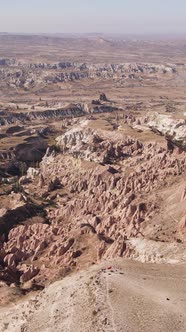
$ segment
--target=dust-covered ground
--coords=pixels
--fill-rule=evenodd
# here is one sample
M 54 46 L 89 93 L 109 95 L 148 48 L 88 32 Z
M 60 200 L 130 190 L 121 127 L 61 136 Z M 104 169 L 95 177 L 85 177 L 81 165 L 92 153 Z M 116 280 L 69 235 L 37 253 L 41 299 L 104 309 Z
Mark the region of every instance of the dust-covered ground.
M 46 332 L 61 331 L 68 332 L 99 332 L 110 331 L 117 332 L 121 331 L 132 332 L 141 331 L 164 332 L 168 331 L 173 332 L 186 330 L 186 270 L 185 265 L 172 265 L 144 264 L 118 259 L 113 261 L 109 261 L 68 277 L 51 285 L 39 294 L 30 296 L 21 302 L 2 307 L 0 314 L 0 330 L 3 332 L 35 332 L 39 331 Z

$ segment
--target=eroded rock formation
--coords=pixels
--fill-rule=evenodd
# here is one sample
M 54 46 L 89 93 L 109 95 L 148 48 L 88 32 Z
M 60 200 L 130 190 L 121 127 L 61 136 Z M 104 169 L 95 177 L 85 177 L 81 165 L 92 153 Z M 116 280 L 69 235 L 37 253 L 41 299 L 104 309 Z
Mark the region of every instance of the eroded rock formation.
M 23 223 L 10 230 L 7 241 L 2 237 L 1 242 L 0 261 L 2 278 L 14 279 L 22 283 L 32 279 L 40 283 L 44 283 L 66 273 L 73 269 L 79 269 L 87 263 L 99 261 L 104 258 L 129 255 L 132 249 L 128 241 L 132 238 L 143 238 L 156 241 L 181 243 L 185 241 L 186 230 L 185 225 L 185 188 L 180 180 L 186 169 L 186 156 L 184 151 L 178 154 L 167 149 L 166 140 L 163 144 L 151 142 L 144 143 L 115 131 L 109 132 L 89 127 L 89 122 L 85 121 L 82 125 L 71 129 L 56 139 L 58 150 L 49 149 L 43 159 L 38 170 L 29 169 L 26 178 L 20 180 L 24 190 L 36 199 L 46 201 L 45 211 L 48 221 L 30 224 Z M 168 207 L 171 200 L 179 206 L 179 213 Z M 170 189 L 176 178 L 178 182 L 178 191 Z M 166 212 L 160 219 L 159 210 L 162 204 Z M 134 123 L 133 119 L 129 119 Z

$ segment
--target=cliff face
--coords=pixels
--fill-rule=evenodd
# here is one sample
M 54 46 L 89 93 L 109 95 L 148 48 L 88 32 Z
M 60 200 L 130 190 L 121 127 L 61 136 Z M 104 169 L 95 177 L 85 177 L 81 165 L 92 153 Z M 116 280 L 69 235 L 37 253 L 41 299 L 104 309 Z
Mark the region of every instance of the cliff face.
M 186 151 L 186 121 L 184 118 L 180 119 L 178 119 L 173 115 L 162 114 L 157 112 L 149 112 L 144 116 L 140 116 L 140 117 L 132 115 L 125 115 L 124 118 L 125 123 L 131 126 L 132 128 L 137 129 L 143 129 L 148 128 L 157 134 L 163 136 L 167 139 L 169 149 L 172 150 L 174 149 L 174 145 L 181 149 L 180 151 L 182 150 Z
M 186 120 L 184 119 L 178 119 L 176 120 L 169 116 L 164 115 L 156 113 L 146 118 L 146 122 L 151 129 L 160 133 L 165 136 L 168 140 L 170 140 L 179 147 L 185 150 L 186 152 Z
M 64 62 L 50 63 L 52 64 L 42 63 L 34 63 L 26 64 L 16 60 L 2 59 L 0 62 L 0 79 L 12 87 L 27 88 L 31 88 L 39 86 L 43 84 L 47 85 L 56 83 L 69 82 L 86 79 L 103 79 L 107 80 L 112 78 L 116 80 L 131 80 L 135 79 L 139 80 L 148 78 L 153 80 L 158 77 L 164 75 L 169 77 L 176 73 L 176 65 L 163 65 L 141 63 L 141 64 L 130 63 L 110 64 L 94 64 L 84 63 Z
M 23 123 L 31 122 L 35 120 L 46 121 L 51 119 L 55 120 L 56 119 L 62 119 L 67 118 L 80 117 L 85 115 L 101 113 L 112 112 L 118 109 L 118 108 L 108 104 L 93 105 L 93 104 L 88 105 L 86 104 L 74 104 L 68 106 L 64 108 L 51 110 L 37 111 L 38 110 L 22 113 L 17 112 L 15 113 L 3 111 L 0 111 L 0 126 L 9 125 L 9 124 L 18 123 L 22 124 Z

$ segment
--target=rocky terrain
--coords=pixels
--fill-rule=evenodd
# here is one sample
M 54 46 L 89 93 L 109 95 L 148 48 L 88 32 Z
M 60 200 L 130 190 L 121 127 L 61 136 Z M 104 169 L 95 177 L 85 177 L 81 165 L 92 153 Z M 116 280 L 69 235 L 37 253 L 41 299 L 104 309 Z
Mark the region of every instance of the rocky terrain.
M 134 238 L 159 242 L 159 249 L 154 252 L 144 252 L 142 260 L 157 262 L 175 261 L 175 253 L 166 252 L 166 247 L 174 245 L 174 251 L 183 251 L 183 255 L 178 254 L 177 261 L 184 262 L 186 258 L 184 253 L 185 243 L 185 189 L 186 183 L 185 172 L 186 164 L 185 151 L 169 143 L 165 138 L 160 142 L 148 141 L 142 142 L 138 139 L 130 137 L 121 131 L 115 131 L 91 128 L 96 120 L 80 120 L 79 124 L 57 138 L 55 148 L 49 147 L 38 168 L 29 168 L 26 175 L 20 177 L 17 197 L 11 193 L 5 197 L 9 207 L 14 199 L 13 217 L 10 224 L 10 209 L 4 208 L 1 213 L 1 233 L 5 241 L 2 245 L 1 254 L 3 266 L 2 278 L 13 282 L 14 278 L 22 283 L 26 282 L 34 277 L 34 281 L 44 284 L 44 280 L 53 279 L 65 271 L 77 269 L 85 262 L 94 263 L 98 262 L 102 259 L 116 257 L 138 257 L 138 250 Z M 39 206 L 43 211 L 43 217 L 34 222 L 30 217 L 34 216 Z
M 170 76 L 172 74 L 176 74 L 176 65 L 170 65 L 144 64 L 146 63 L 138 64 L 133 64 L 129 63 L 121 64 L 97 64 L 81 63 L 61 62 L 48 64 L 44 63 L 35 63 L 27 64 L 14 60 L 4 59 L 0 59 L 0 76 L 2 86 L 3 82 L 7 86 L 29 89 L 49 84 L 87 79 L 104 79 L 106 80 L 111 78 L 115 80 L 131 80 L 136 79 L 140 81 L 144 79 L 148 79 L 154 80 L 158 78 L 158 75 Z M 180 70 L 185 70 L 185 66 L 181 66 Z
M 84 332 L 88 330 L 92 332 L 99 331 L 136 331 L 140 330 L 145 332 L 150 330 L 154 332 L 160 329 L 164 331 L 176 332 L 174 331 L 184 332 L 186 327 L 185 307 L 185 280 L 182 276 L 185 272 L 183 266 L 178 267 L 135 263 L 118 259 L 113 261 L 109 261 L 90 268 L 86 271 L 80 272 L 54 283 L 37 295 L 33 294 L 23 302 L 15 302 L 13 306 L 9 308 L 1 308 L 0 317 L 0 328 L 2 332 L 13 331 L 17 332 L 24 331 L 34 332 L 39 331 L 73 331 Z
M 93 55 L 77 56 L 66 47 L 63 59 L 58 55 L 60 43 L 49 38 L 48 43 L 54 43 L 56 55 L 49 59 L 45 55 L 39 59 L 31 53 L 21 57 L 21 47 L 16 58 L 9 44 L 11 37 L 4 38 L 7 57 L 2 51 L 0 55 L 0 210 L 0 300 L 1 306 L 0 331 L 74 331 L 76 326 L 78 331 L 136 331 L 138 325 L 142 331 L 185 331 L 185 295 L 184 291 L 186 252 L 186 154 L 185 65 L 181 47 L 179 55 L 174 55 L 173 61 L 164 61 L 165 49 L 159 43 L 159 55 L 156 62 L 135 61 L 125 53 L 131 62 L 120 60 L 125 48 L 123 41 L 112 43 L 104 40 L 100 42 L 90 39 L 87 52 L 92 52 L 92 42 L 99 55 L 92 60 Z M 107 52 L 114 46 L 120 55 L 112 62 Z M 47 300 L 53 308 L 50 313 L 45 309 Z M 28 43 L 17 36 L 17 45 Z M 39 49 L 36 37 L 34 50 Z M 128 51 L 135 45 L 129 42 Z M 150 314 L 151 322 L 147 324 L 147 318 Z M 44 51 L 45 41 L 40 49 Z M 148 43 L 147 51 L 152 51 Z M 153 309 L 149 312 L 150 304 Z M 85 306 L 89 307 L 86 313 Z

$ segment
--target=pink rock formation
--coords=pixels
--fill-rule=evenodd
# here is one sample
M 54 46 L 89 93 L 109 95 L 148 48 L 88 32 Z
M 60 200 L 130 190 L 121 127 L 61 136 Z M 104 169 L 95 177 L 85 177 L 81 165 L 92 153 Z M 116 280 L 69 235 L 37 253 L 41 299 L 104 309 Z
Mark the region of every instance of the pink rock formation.
M 33 278 L 39 281 L 52 278 L 62 269 L 74 268 L 89 258 L 95 261 L 99 259 L 125 255 L 128 251 L 126 241 L 130 237 L 156 237 L 156 227 L 151 224 L 151 220 L 158 210 L 158 202 L 155 194 L 156 190 L 161 190 L 170 182 L 185 172 L 186 166 L 185 153 L 173 154 L 164 146 L 154 143 L 143 144 L 137 140 L 129 138 L 125 138 L 120 134 L 115 134 L 88 129 L 76 128 L 57 139 L 61 152 L 55 153 L 47 153 L 40 165 L 40 184 L 37 188 L 36 194 L 41 197 L 43 193 L 50 198 L 51 192 L 57 190 L 54 201 L 54 206 L 49 206 L 45 208 L 49 224 L 20 225 L 10 231 L 7 243 L 2 244 L 0 254 L 0 260 L 13 271 L 19 275 L 19 280 L 23 283 Z M 175 240 L 175 236 L 185 227 L 185 215 L 179 224 L 171 224 L 172 240 Z M 185 191 L 182 196 L 181 201 L 185 200 Z M 30 261 L 29 266 L 25 265 L 25 260 Z M 32 182 L 27 185 L 32 190 Z M 42 267 L 38 270 L 38 264 Z

